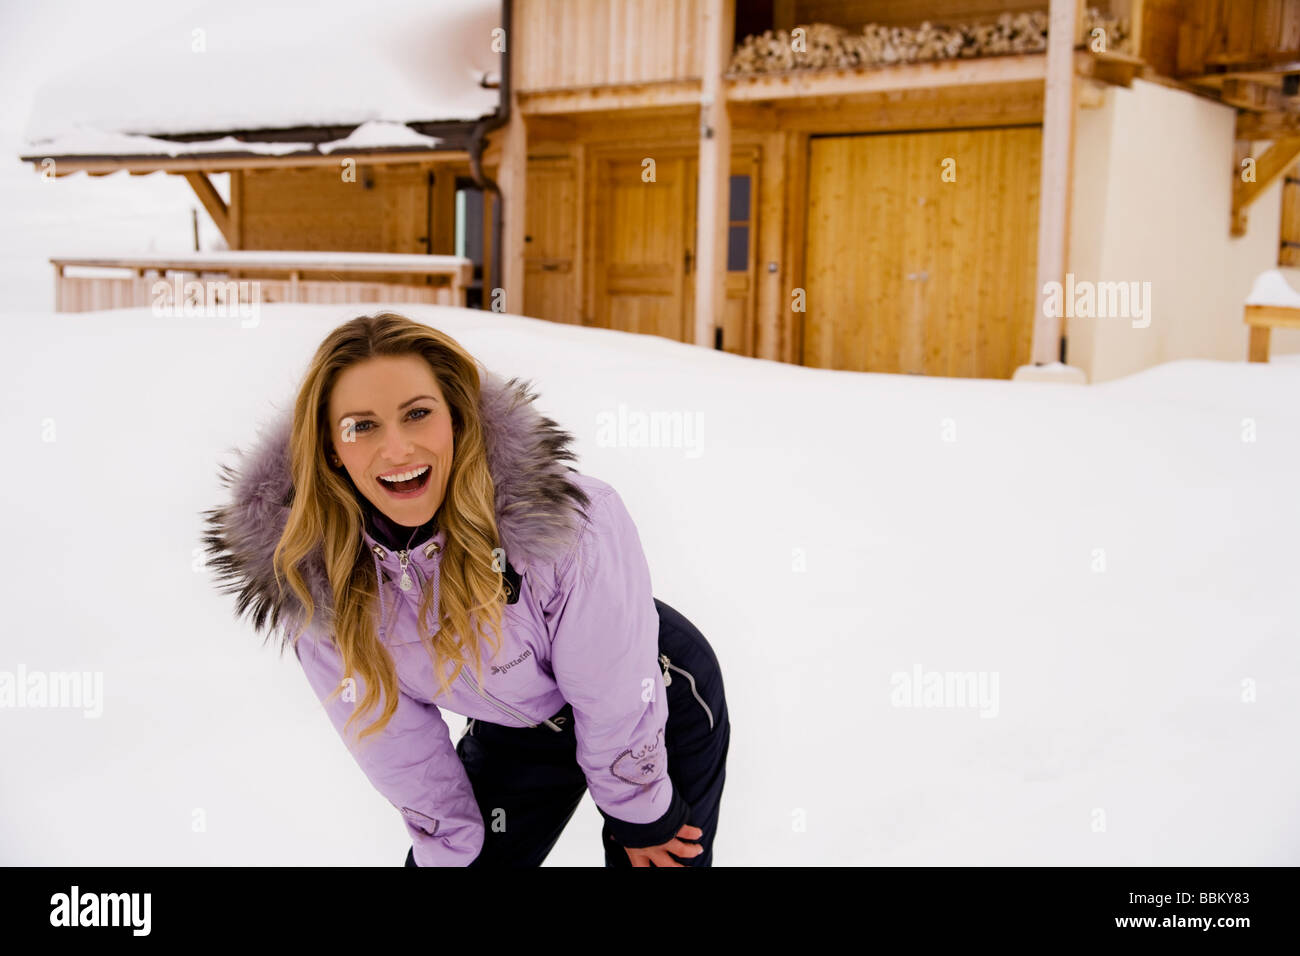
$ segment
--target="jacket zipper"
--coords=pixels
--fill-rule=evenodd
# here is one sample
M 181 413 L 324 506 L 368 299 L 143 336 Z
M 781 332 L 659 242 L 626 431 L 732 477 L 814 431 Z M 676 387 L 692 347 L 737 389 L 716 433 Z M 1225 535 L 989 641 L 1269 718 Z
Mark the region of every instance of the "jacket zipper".
M 491 695 L 481 688 L 469 672 L 467 667 L 461 666 L 461 678 L 467 681 L 477 694 L 496 706 L 500 710 L 527 724 L 531 728 L 536 728 L 539 724 Z M 402 571 L 402 578 L 399 586 L 404 590 L 409 590 L 412 585 L 408 574 L 409 550 L 404 550 L 396 552 Z M 547 717 L 543 722 L 551 729 L 557 732 L 564 731 Z M 416 573 L 423 582 L 423 577 L 416 566 Z
M 539 727 L 539 723 L 534 721 L 493 696 L 480 687 L 471 674 L 468 666 L 462 666 L 460 676 L 482 697 L 504 712 L 522 721 L 532 728 Z M 541 722 L 556 731 L 562 733 L 562 729 L 548 718 Z
M 399 582 L 399 587 L 404 591 L 409 591 L 413 585 L 408 570 L 410 551 L 405 549 L 397 552 L 400 566 L 402 572 L 402 576 Z
M 698 693 L 693 675 L 676 665 L 670 663 L 670 659 L 666 654 L 660 653 L 659 658 L 664 670 L 665 686 L 670 686 L 672 678 L 669 670 L 675 670 L 686 676 L 690 684 L 692 693 L 708 715 L 711 731 L 714 726 L 714 720 L 711 710 Z

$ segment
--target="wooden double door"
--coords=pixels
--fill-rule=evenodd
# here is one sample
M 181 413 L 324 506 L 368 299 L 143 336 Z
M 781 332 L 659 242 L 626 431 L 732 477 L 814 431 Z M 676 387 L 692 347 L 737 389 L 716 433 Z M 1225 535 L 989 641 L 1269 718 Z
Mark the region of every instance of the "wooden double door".
M 1030 359 L 1035 293 L 1041 126 L 815 137 L 809 140 L 802 364 L 823 368 L 965 377 L 1006 378 Z

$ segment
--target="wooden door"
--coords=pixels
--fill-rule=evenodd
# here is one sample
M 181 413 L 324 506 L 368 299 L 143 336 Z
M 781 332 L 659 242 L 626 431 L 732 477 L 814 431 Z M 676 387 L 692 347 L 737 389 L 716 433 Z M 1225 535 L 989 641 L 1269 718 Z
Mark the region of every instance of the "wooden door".
M 574 161 L 568 157 L 528 161 L 525 239 L 525 315 L 565 323 L 578 323 L 574 282 L 577 216 L 577 187 Z
M 694 223 L 687 210 L 695 185 L 689 177 L 689 160 L 684 157 L 657 156 L 653 181 L 644 181 L 642 158 L 603 158 L 597 161 L 596 205 L 594 211 L 594 291 L 595 325 L 610 329 L 663 336 L 680 341 L 686 340 L 685 316 L 687 255 Z
M 1016 367 L 1029 361 L 1033 319 L 1041 133 L 1039 126 L 989 129 L 811 138 L 808 161 L 809 188 L 802 363 L 814 367 L 966 377 L 1010 378 Z
M 698 160 L 695 156 L 657 157 L 654 183 L 642 182 L 642 156 L 604 160 L 598 161 L 594 234 L 595 324 L 609 328 L 660 335 L 680 341 L 693 342 L 696 263 L 696 212 L 698 197 Z M 751 327 L 754 304 L 754 251 L 758 226 L 756 211 L 758 153 L 750 151 L 732 156 L 732 177 L 745 177 L 745 186 L 733 194 L 727 206 L 729 244 L 735 241 L 736 252 L 728 257 L 726 311 L 712 322 L 722 330 L 723 349 L 747 355 L 752 349 Z

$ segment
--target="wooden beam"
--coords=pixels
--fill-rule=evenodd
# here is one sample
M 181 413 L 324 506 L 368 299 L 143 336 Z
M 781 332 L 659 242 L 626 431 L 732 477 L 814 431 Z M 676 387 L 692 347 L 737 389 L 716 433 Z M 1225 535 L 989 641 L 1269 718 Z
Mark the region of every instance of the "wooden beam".
M 233 241 L 231 245 L 231 250 L 240 250 L 244 248 L 245 216 L 244 186 L 246 173 L 243 169 L 230 170 L 230 178 L 231 200 L 230 205 L 231 227 Z
M 780 73 L 724 75 L 724 91 L 729 102 L 755 102 L 849 95 L 1007 84 L 1042 85 L 1047 58 L 1041 53 L 1033 53 L 875 67 L 817 70 L 800 69 Z M 579 115 L 584 113 L 697 106 L 703 96 L 701 82 L 694 79 L 523 91 L 517 94 L 521 112 L 529 117 Z M 1120 64 L 1138 61 L 1120 54 L 1112 54 L 1110 60 Z
M 252 271 L 272 272 L 289 277 L 291 273 L 310 274 L 361 273 L 412 276 L 447 275 L 464 268 L 469 261 L 463 257 L 392 253 L 260 250 L 80 257 L 51 257 L 49 261 L 57 267 L 86 267 L 165 271 L 199 272 Z
M 455 230 L 456 210 L 455 189 L 456 169 L 451 166 L 436 166 L 431 172 L 433 183 L 431 187 L 429 233 L 431 254 L 452 254 L 455 250 Z
M 1240 168 L 1234 171 L 1234 187 L 1232 195 L 1231 224 L 1231 234 L 1238 237 L 1244 235 L 1246 226 L 1245 212 L 1249 205 L 1280 177 L 1300 156 L 1300 135 L 1277 139 L 1255 162 L 1253 182 L 1242 182 Z
M 797 25 L 795 0 L 773 0 L 773 30 L 784 30 L 789 33 Z
M 877 67 L 864 67 L 824 70 L 797 70 L 767 74 L 730 74 L 726 76 L 727 96 L 731 101 L 770 100 L 957 86 L 1012 83 L 1040 84 L 1045 76 L 1046 56 L 1040 53 L 967 59 L 958 59 Z
M 722 325 L 726 305 L 727 236 L 731 155 L 731 125 L 722 75 L 729 63 L 734 29 L 734 0 L 703 0 L 701 7 L 701 36 L 704 46 L 701 87 L 697 209 L 693 329 L 687 331 L 687 340 L 708 348 L 714 347 L 715 329 Z
M 91 175 L 105 175 L 124 170 L 137 174 L 192 171 L 225 172 L 242 169 L 330 166 L 338 169 L 343 158 L 355 158 L 359 164 L 373 165 L 402 164 L 425 161 L 446 162 L 468 162 L 469 157 L 466 151 L 443 151 L 422 150 L 390 153 L 340 152 L 326 156 L 261 156 L 216 158 L 132 156 L 115 157 L 105 156 L 55 156 L 59 176 L 75 172 L 85 172 Z M 21 156 L 20 161 L 32 163 L 39 173 L 43 157 Z
M 1032 334 L 1031 360 L 1035 365 L 1059 361 L 1063 317 L 1045 313 L 1045 288 L 1048 282 L 1065 282 L 1068 253 L 1076 103 L 1076 72 L 1072 42 L 1082 0 L 1051 0 L 1050 8 L 1040 176 L 1040 202 L 1038 222 L 1036 306 Z
M 180 174 L 185 178 L 222 234 L 230 248 L 236 248 L 229 210 L 226 203 L 212 184 L 206 173 L 198 171 L 187 171 Z
M 691 79 L 670 81 L 604 85 L 552 90 L 524 91 L 517 94 L 520 109 L 526 116 L 584 113 L 593 111 L 622 110 L 668 106 L 691 107 L 698 105 L 701 95 L 700 81 Z
M 1226 104 L 1239 108 L 1258 112 L 1267 111 L 1285 111 L 1288 107 L 1287 99 L 1278 88 L 1267 86 L 1261 83 L 1238 78 L 1226 78 L 1221 85 L 1220 100 Z
M 1141 75 L 1146 67 L 1145 62 L 1135 57 L 1119 52 L 1095 53 L 1089 50 L 1076 52 L 1076 70 L 1080 75 L 1112 85 L 1130 87 L 1134 78 Z
M 501 276 L 497 283 L 505 292 L 505 311 L 522 315 L 525 305 L 525 258 L 527 159 L 527 134 L 525 117 L 512 101 L 510 121 L 498 132 L 501 148 L 496 179 L 502 194 Z
M 1296 329 L 1300 331 L 1300 308 L 1277 306 L 1246 305 L 1244 316 L 1244 322 L 1252 327 Z
M 1122 9 L 1127 6 L 1127 18 L 1129 22 L 1129 50 L 1135 57 L 1142 58 L 1143 54 L 1142 50 L 1144 7 L 1144 0 L 1115 0 L 1112 5 L 1112 9 L 1119 8 L 1120 15 L 1123 16 Z
M 1262 113 L 1239 112 L 1237 116 L 1235 138 L 1250 141 L 1272 140 L 1300 134 L 1300 113 L 1271 111 Z

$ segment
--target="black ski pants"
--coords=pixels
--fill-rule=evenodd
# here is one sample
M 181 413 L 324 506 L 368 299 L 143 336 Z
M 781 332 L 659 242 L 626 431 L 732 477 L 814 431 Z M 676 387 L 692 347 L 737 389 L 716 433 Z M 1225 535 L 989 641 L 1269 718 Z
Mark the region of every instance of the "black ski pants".
M 485 822 L 484 846 L 470 867 L 538 867 L 551 851 L 587 789 L 585 776 L 577 761 L 572 707 L 568 704 L 551 719 L 564 729 L 559 733 L 543 724 L 529 728 L 511 728 L 476 719 L 469 722 L 457 745 Z M 721 671 L 713 649 L 694 625 L 672 607 L 655 598 L 660 620 L 659 649 L 668 659 L 668 716 L 665 733 L 669 777 L 680 795 L 692 807 L 686 823 L 704 831 L 698 842 L 704 851 L 694 857 L 673 857 L 685 866 L 711 866 L 713 842 L 718 826 L 730 729 Z M 626 850 L 614 840 L 606 823 L 601 832 L 606 867 L 631 867 Z M 503 833 L 492 831 L 493 809 L 502 807 L 509 825 Z M 415 866 L 412 850 L 407 853 L 406 866 Z

